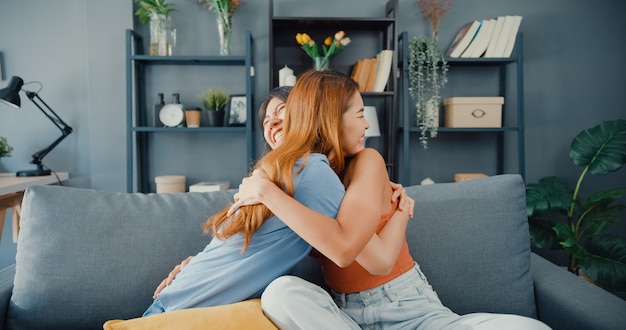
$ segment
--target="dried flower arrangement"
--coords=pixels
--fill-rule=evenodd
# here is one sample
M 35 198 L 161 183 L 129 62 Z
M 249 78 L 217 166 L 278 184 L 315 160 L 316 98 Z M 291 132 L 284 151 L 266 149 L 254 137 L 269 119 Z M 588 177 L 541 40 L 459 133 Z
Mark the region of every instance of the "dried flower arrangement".
M 438 42 L 438 35 L 439 25 L 443 16 L 447 10 L 451 8 L 450 0 L 417 0 L 421 13 L 429 20 L 432 30 L 434 40 Z

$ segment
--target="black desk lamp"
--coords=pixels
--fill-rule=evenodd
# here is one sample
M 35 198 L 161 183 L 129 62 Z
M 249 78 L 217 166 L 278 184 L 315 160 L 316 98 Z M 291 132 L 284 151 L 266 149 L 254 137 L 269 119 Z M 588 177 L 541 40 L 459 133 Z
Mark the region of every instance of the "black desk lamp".
M 19 93 L 21 89 L 26 95 L 42 112 L 47 117 L 61 130 L 62 135 L 53 142 L 47 147 L 33 154 L 31 164 L 37 165 L 37 169 L 33 170 L 18 171 L 16 175 L 21 177 L 34 176 L 41 176 L 50 175 L 51 171 L 42 165 L 42 159 L 66 137 L 72 132 L 72 128 L 68 125 L 37 95 L 41 88 L 37 92 L 27 91 L 22 89 L 24 82 L 20 77 L 14 76 L 10 79 L 8 86 L 0 91 L 0 102 L 4 103 L 16 108 L 20 108 L 21 104 Z M 40 104 L 45 105 L 45 110 Z

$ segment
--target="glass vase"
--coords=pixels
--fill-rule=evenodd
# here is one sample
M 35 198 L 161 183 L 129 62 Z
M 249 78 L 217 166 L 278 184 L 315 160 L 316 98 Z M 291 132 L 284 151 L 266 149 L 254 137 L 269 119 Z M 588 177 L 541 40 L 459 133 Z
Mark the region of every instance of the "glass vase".
M 329 70 L 329 58 L 321 57 L 314 57 L 313 60 L 313 66 L 316 71 L 320 71 Z
M 149 55 L 154 56 L 162 56 L 171 55 L 171 50 L 168 55 L 168 38 L 169 30 L 171 29 L 170 24 L 170 20 L 168 16 L 162 15 L 152 15 L 150 21 L 150 36 Z
M 217 22 L 219 38 L 220 46 L 220 55 L 225 56 L 230 55 L 230 47 L 231 25 L 231 17 L 228 15 L 217 15 Z

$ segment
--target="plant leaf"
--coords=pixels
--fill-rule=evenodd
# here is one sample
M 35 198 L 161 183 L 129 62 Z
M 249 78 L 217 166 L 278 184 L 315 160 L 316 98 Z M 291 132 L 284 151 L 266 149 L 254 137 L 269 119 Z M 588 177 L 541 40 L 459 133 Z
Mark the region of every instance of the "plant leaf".
M 590 256 L 586 260 L 581 262 L 581 266 L 588 277 L 604 286 L 606 289 L 615 290 L 626 290 L 626 238 L 614 235 L 603 235 L 589 238 L 586 242 L 585 246 Z
M 567 184 L 553 176 L 549 177 L 543 178 L 536 184 L 528 184 L 526 187 L 526 200 L 527 214 L 529 217 L 537 214 L 543 214 L 567 210 L 571 203 L 573 196 L 573 192 L 567 185 Z
M 587 257 L 587 255 L 578 242 L 574 233 L 571 227 L 565 223 L 559 221 L 553 228 L 557 235 L 560 240 L 560 244 L 564 250 L 571 254 L 575 258 L 579 260 L 585 260 Z
M 570 150 L 570 157 L 574 163 L 579 166 L 588 166 L 590 174 L 601 175 L 619 170 L 626 162 L 626 120 L 620 119 L 612 121 L 606 121 L 599 125 L 583 131 L 578 134 L 572 142 Z
M 529 232 L 532 246 L 539 248 L 561 249 L 560 245 L 557 242 L 557 238 L 556 234 L 553 229 L 552 229 L 556 222 L 550 219 L 539 217 L 529 217 Z
M 614 223 L 620 220 L 620 218 L 614 214 L 625 209 L 623 205 L 608 206 L 602 205 L 601 206 L 594 208 L 584 216 L 578 233 L 579 235 L 596 236 L 603 232 Z

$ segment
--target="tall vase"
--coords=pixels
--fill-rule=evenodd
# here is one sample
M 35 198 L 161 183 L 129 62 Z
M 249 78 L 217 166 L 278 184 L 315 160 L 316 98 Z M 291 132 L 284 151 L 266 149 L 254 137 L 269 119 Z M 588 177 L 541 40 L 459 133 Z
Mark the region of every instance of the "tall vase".
M 329 68 L 329 58 L 319 57 L 314 57 L 313 60 L 313 66 L 316 71 L 321 71 L 328 70 Z
M 168 32 L 170 28 L 170 24 L 169 17 L 162 15 L 151 15 L 150 24 L 150 38 L 149 55 L 154 56 L 164 56 L 168 55 Z
M 218 30 L 220 45 L 220 55 L 225 56 L 230 55 L 230 47 L 231 25 L 232 20 L 230 15 L 225 15 L 217 14 L 217 22 Z

